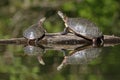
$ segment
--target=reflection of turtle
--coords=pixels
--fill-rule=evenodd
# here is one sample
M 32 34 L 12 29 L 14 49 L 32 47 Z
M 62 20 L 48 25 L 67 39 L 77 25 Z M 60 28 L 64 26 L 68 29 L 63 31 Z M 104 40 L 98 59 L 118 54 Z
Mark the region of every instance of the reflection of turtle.
M 29 55 L 30 56 L 35 56 L 33 55 L 37 56 L 38 60 L 40 64 L 45 65 L 45 64 L 42 58 L 44 51 L 44 49 L 36 46 L 27 45 L 29 46 L 24 47 L 24 50 L 25 54 Z
M 29 45 L 29 41 L 32 40 L 36 40 L 34 39 L 38 40 L 42 39 L 45 35 L 45 30 L 42 26 L 43 23 L 45 19 L 45 17 L 41 19 L 38 21 L 39 22 L 35 24 L 26 29 L 23 33 L 23 36 L 28 39 L 28 43 Z
M 100 52 L 101 52 L 101 48 L 89 48 L 85 49 L 82 49 L 84 50 L 78 49 L 78 51 L 76 50 L 69 53 L 70 55 L 64 57 L 64 59 L 61 64 L 57 67 L 57 71 L 58 70 L 62 69 L 62 67 L 68 64 L 72 64 L 70 65 L 74 64 L 72 65 L 77 64 L 87 64 L 93 60 L 94 59 L 98 57 Z M 66 53 L 65 52 L 65 54 L 66 54 Z
M 68 33 L 69 32 L 71 32 L 78 36 L 90 41 L 93 41 L 93 43 L 101 43 L 102 42 L 103 44 L 103 34 L 102 33 L 97 26 L 93 23 L 85 19 L 79 18 L 70 18 L 66 16 L 60 11 L 58 11 L 58 15 L 62 18 L 65 23 L 66 28 L 65 28 L 63 33 L 62 34 L 64 35 Z

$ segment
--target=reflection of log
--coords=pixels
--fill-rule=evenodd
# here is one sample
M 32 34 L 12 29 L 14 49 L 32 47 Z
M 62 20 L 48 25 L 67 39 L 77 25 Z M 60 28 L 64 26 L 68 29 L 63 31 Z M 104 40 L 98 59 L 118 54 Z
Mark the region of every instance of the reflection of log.
M 82 38 L 76 36 L 72 34 L 62 35 L 59 34 L 61 33 L 47 33 L 46 35 L 39 43 L 44 45 L 51 44 L 55 44 L 70 45 L 83 44 L 87 42 L 89 43 L 89 42 Z M 0 40 L 0 44 L 26 44 L 27 40 L 28 39 L 22 38 L 13 38 L 9 39 L 2 39 Z M 110 44 L 108 45 L 112 44 L 110 45 L 114 44 L 112 45 L 116 44 L 119 44 L 120 42 L 120 37 L 107 35 L 104 35 L 104 44 Z M 34 41 L 31 41 L 32 44 Z

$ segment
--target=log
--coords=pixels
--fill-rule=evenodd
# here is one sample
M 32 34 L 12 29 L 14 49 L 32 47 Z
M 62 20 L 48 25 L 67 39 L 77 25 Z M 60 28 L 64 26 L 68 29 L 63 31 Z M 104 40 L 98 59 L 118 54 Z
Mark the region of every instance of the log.
M 62 35 L 59 33 L 46 33 L 46 36 L 41 40 L 39 42 L 40 45 L 49 45 L 53 44 L 62 45 L 76 45 L 80 44 L 79 45 L 81 44 L 92 43 L 80 37 L 76 36 L 75 35 L 70 33 L 66 35 Z M 18 38 L 4 39 L 0 39 L 0 44 L 17 44 L 15 45 L 23 44 L 27 44 L 27 38 L 26 40 L 23 36 L 22 38 Z M 104 44 L 119 44 L 120 42 L 120 37 L 112 35 L 113 36 L 109 35 L 104 35 Z M 34 44 L 34 40 L 29 42 L 31 43 L 29 44 Z

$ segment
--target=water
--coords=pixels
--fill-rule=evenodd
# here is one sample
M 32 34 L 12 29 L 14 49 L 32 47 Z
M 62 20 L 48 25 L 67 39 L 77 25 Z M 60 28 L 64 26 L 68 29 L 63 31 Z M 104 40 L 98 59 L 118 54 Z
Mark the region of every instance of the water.
M 119 48 L 120 50 L 120 45 L 104 47 L 97 48 L 93 48 L 90 46 L 84 46 L 84 48 L 80 48 L 64 50 L 59 49 L 47 48 L 44 49 L 44 48 L 37 47 L 37 48 L 32 47 L 28 48 L 29 47 L 28 45 L 27 50 L 32 50 L 30 51 L 25 51 L 26 47 L 22 45 L 0 45 L 0 80 L 43 80 L 120 80 L 120 57 Z

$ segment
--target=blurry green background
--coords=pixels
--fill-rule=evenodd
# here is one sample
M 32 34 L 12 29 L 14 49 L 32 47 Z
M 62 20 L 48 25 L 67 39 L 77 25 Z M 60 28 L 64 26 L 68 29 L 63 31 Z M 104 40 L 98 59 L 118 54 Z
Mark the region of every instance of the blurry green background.
M 41 18 L 44 16 L 48 18 L 47 19 L 44 24 L 44 26 L 48 32 L 58 32 L 62 31 L 64 27 L 63 22 L 57 14 L 57 11 L 60 10 L 64 12 L 67 16 L 72 17 L 81 17 L 86 18 L 92 21 L 98 25 L 103 32 L 105 34 L 109 34 L 109 35 L 113 34 L 118 35 L 120 34 L 119 27 L 120 29 L 120 1 L 118 0 L 1 0 L 0 3 L 0 38 L 5 38 L 18 37 L 22 37 L 22 32 L 31 25 L 35 23 Z
M 61 19 L 57 14 L 57 11 L 60 10 L 70 17 L 81 17 L 86 18 L 92 21 L 97 24 L 99 28 L 103 31 L 104 34 L 120 36 L 120 30 L 119 32 L 120 27 L 120 0 L 0 0 L 0 39 L 6 39 L 16 37 L 23 37 L 22 32 L 27 28 L 38 21 L 38 20 L 44 16 L 47 17 L 47 18 L 44 24 L 44 28 L 50 33 L 63 31 L 64 27 L 63 21 Z M 120 68 L 119 60 L 120 62 L 119 53 L 119 46 L 116 46 L 114 49 L 110 47 L 110 49 L 105 49 L 103 53 L 105 57 L 101 58 L 103 59 L 98 58 L 97 61 L 93 62 L 92 66 L 89 67 L 91 68 L 85 67 L 83 65 L 82 69 L 80 68 L 79 72 L 77 71 L 79 67 L 80 66 L 76 66 L 68 67 L 64 70 L 60 72 L 56 72 L 56 66 L 62 61 L 63 57 L 59 57 L 57 56 L 62 56 L 62 54 L 56 54 L 56 53 L 60 53 L 62 52 L 54 51 L 47 51 L 48 54 L 44 55 L 47 56 L 44 58 L 47 64 L 44 66 L 42 66 L 37 62 L 36 57 L 30 57 L 24 56 L 23 51 L 23 46 L 6 46 L 2 45 L 1 47 L 0 45 L 0 52 L 2 52 L 0 55 L 0 79 L 7 80 L 27 80 L 25 79 L 32 80 L 80 80 L 78 79 L 85 80 L 112 80 L 120 79 L 118 73 L 119 75 L 119 66 Z M 115 74 L 113 75 L 111 77 L 111 74 Z M 110 53 L 109 54 L 104 54 L 106 53 Z M 54 52 L 55 54 L 51 54 Z M 98 64 L 102 63 L 102 65 Z M 114 64 L 116 65 L 111 65 Z M 85 74 L 87 75 L 82 75 Z

